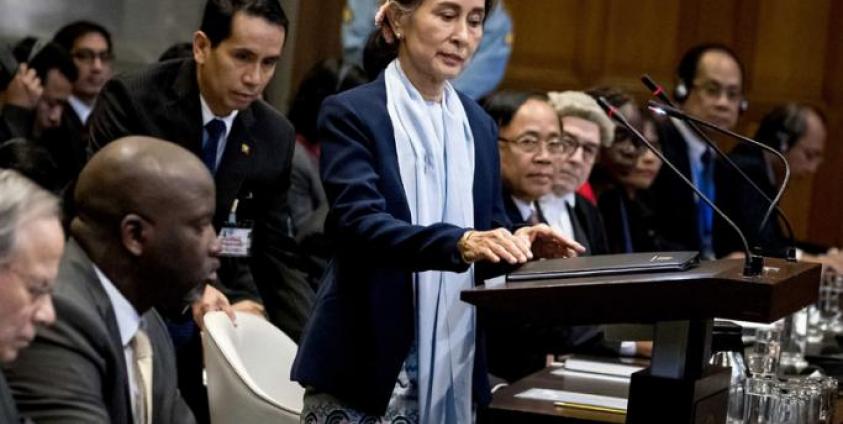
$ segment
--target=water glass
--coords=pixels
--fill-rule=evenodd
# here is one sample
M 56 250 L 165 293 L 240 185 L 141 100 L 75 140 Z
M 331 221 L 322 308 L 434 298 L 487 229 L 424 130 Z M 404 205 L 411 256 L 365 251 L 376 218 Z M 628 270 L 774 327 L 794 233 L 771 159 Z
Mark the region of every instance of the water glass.
M 841 313 L 840 301 L 840 297 L 843 292 L 843 276 L 833 273 L 827 272 L 822 275 L 817 305 L 819 310 L 820 329 L 827 333 L 843 334 L 843 313 Z
M 781 351 L 779 363 L 782 371 L 791 374 L 797 374 L 809 365 L 804 356 L 806 345 L 806 339 L 808 328 L 808 310 L 805 308 L 784 318 L 780 323 L 781 327 Z
M 777 373 L 780 358 L 781 348 L 781 331 L 777 328 L 761 328 L 756 330 L 756 341 L 751 350 L 747 355 L 746 360 L 747 367 L 753 376 L 773 376 Z
M 837 391 L 837 380 L 829 377 L 799 377 L 783 380 L 767 377 L 750 377 L 745 382 L 743 389 L 742 414 L 738 415 L 733 409 L 732 396 L 739 396 L 740 390 L 730 386 L 730 401 L 727 413 L 727 422 L 731 424 L 801 424 L 810 423 L 831 424 L 833 417 Z
M 745 381 L 741 381 L 740 383 L 734 383 L 730 385 L 728 398 L 727 417 L 727 424 L 739 424 L 743 423 L 744 404 L 745 392 Z
M 778 395 L 778 381 L 770 378 L 758 377 L 750 377 L 745 381 L 744 396 L 744 405 L 743 418 L 742 422 L 748 424 L 768 424 L 773 423 L 774 413 L 774 400 Z

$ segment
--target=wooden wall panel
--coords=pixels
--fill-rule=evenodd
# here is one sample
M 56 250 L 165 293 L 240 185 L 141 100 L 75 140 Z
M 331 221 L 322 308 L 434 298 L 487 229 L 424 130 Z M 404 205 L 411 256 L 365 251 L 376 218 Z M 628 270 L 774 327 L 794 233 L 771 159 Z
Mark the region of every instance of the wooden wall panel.
M 578 46 L 582 46 L 584 39 L 583 32 L 578 30 L 586 28 L 578 23 L 578 13 L 587 6 L 584 2 L 576 0 L 559 0 L 544 3 L 539 8 L 529 2 L 511 2 L 507 4 L 514 21 L 515 35 L 511 59 L 507 74 L 508 86 L 523 88 L 544 88 L 576 84 L 578 80 L 576 67 L 572 65 L 577 54 Z M 542 81 L 542 87 L 536 87 L 537 81 Z
M 624 87 L 629 90 L 642 91 L 643 87 L 639 81 L 641 74 L 648 73 L 659 80 L 672 81 L 671 69 L 678 36 L 681 30 L 675 23 L 680 12 L 679 2 L 668 2 L 653 0 L 628 2 L 622 1 L 610 1 L 606 13 L 606 25 L 603 31 L 605 35 L 597 49 L 603 56 L 601 61 L 604 65 L 600 70 L 600 74 L 592 75 L 595 80 L 590 82 L 602 85 L 614 85 Z
M 820 23 L 828 22 L 829 2 L 820 0 L 806 1 L 770 0 L 761 2 L 759 10 L 756 51 L 752 61 L 753 65 L 752 81 L 756 96 L 763 100 L 791 99 L 809 101 L 820 100 L 822 91 L 828 26 Z
M 304 75 L 310 68 L 320 61 L 329 58 L 339 58 L 342 54 L 340 35 L 340 28 L 343 17 L 345 0 L 302 0 L 299 4 L 297 32 L 294 49 L 294 61 L 291 80 L 291 92 L 295 91 Z
M 840 34 L 840 28 L 843 28 L 843 2 L 833 1 L 829 9 L 826 30 L 826 42 L 822 99 L 824 100 L 829 121 L 829 134 L 824 162 L 815 178 L 813 193 L 813 205 L 809 217 L 809 235 L 811 239 L 840 245 L 843 240 L 843 171 L 843 146 L 840 135 L 843 130 L 843 39 Z

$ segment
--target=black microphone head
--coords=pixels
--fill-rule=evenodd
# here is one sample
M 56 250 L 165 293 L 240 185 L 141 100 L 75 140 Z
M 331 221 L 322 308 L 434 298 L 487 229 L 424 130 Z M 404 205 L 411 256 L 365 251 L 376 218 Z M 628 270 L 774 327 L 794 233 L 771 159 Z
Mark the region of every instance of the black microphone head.
M 644 74 L 640 77 L 642 82 L 650 91 L 655 92 L 662 88 L 648 75 L 650 74 Z
M 674 104 L 667 95 L 663 87 L 656 83 L 648 74 L 644 74 L 641 78 L 642 83 L 651 91 L 651 95 L 658 98 L 664 103 L 672 106 Z
M 634 130 L 629 122 L 621 112 L 615 107 L 610 104 L 602 95 L 597 98 L 597 102 L 606 113 L 610 119 L 612 119 L 623 127 L 630 131 Z

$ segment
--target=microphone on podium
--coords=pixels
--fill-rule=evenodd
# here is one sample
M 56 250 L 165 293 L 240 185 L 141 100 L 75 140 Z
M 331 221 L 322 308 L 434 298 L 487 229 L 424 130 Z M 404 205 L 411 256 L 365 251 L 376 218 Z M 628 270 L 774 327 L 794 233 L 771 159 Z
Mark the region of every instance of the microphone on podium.
M 786 254 L 787 260 L 796 261 L 794 234 L 790 222 L 778 205 L 779 201 L 785 190 L 789 181 L 790 172 L 788 163 L 782 154 L 776 150 L 753 139 L 741 136 L 710 123 L 700 123 L 705 126 L 733 137 L 742 142 L 747 142 L 755 146 L 772 153 L 785 164 L 785 178 L 773 200 L 727 155 L 698 127 L 697 122 L 702 120 L 694 118 L 683 112 L 670 100 L 664 89 L 653 80 L 647 73 L 640 78 L 644 85 L 651 91 L 651 95 L 661 100 L 664 106 L 670 107 L 673 114 L 662 108 L 662 104 L 651 102 L 650 109 L 659 114 L 666 114 L 681 120 L 687 124 L 691 130 L 720 156 L 732 168 L 758 193 L 767 201 L 769 205 L 759 226 L 758 233 L 762 233 L 774 209 L 782 219 L 788 234 L 789 247 Z M 654 104 L 658 106 L 654 110 Z
M 612 120 L 613 119 L 626 129 L 645 145 L 657 156 L 690 188 L 709 206 L 735 230 L 744 246 L 745 260 L 743 271 L 743 276 L 750 277 L 760 275 L 763 269 L 763 257 L 753 254 L 749 247 L 745 236 L 738 226 L 724 213 L 706 196 L 670 161 L 665 157 L 661 151 L 653 146 L 651 142 L 629 123 L 627 119 L 613 106 L 608 103 L 603 96 L 597 98 L 598 103 Z

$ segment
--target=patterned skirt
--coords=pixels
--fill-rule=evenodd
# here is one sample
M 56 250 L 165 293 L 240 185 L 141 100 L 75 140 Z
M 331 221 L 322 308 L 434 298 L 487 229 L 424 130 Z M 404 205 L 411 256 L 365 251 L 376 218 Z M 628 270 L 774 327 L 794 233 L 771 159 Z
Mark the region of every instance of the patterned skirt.
M 414 343 L 406 360 L 403 365 L 390 398 L 386 412 L 382 417 L 372 416 L 353 409 L 344 404 L 338 399 L 326 393 L 322 393 L 310 388 L 306 390 L 301 418 L 301 424 L 414 424 L 419 423 L 418 382 L 418 360 L 417 349 Z

